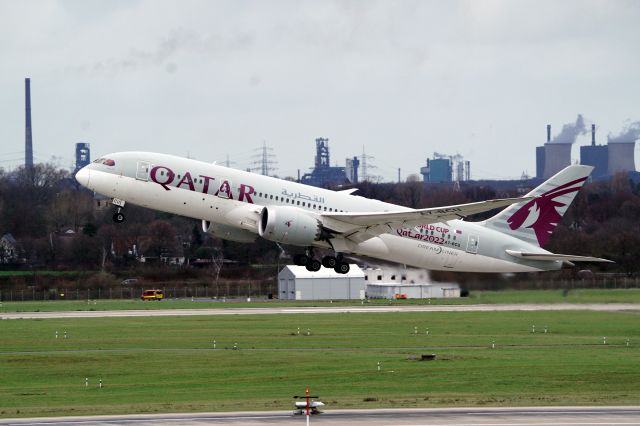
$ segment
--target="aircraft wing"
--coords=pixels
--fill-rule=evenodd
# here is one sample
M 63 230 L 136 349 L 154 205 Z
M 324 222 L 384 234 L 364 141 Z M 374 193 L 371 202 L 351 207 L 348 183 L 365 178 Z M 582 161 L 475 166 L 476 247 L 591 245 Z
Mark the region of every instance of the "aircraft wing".
M 533 253 L 511 250 L 507 249 L 506 253 L 512 256 L 519 258 L 533 260 L 551 261 L 555 260 L 567 262 L 595 262 L 616 263 L 606 259 L 586 256 L 582 256 L 550 253 Z
M 450 206 L 421 209 L 410 209 L 399 211 L 384 212 L 330 213 L 322 213 L 321 220 L 323 225 L 326 229 L 354 242 L 359 243 L 382 234 L 401 228 L 425 224 L 444 222 L 454 219 L 460 219 L 471 215 L 504 207 L 525 201 L 529 201 L 532 197 L 497 199 Z

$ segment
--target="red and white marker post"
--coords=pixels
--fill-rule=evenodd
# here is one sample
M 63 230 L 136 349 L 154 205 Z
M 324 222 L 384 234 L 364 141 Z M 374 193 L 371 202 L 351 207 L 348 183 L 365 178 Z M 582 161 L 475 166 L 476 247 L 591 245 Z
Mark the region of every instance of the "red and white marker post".
M 310 421 L 310 403 L 309 390 L 307 386 L 305 393 L 306 403 L 306 422 L 307 426 L 309 425 Z

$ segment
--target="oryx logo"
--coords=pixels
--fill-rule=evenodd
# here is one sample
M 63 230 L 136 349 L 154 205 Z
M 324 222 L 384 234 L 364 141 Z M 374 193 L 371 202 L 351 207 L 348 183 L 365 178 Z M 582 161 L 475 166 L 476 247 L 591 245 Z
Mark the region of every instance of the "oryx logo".
M 551 234 L 560 221 L 562 217 L 557 209 L 567 205 L 556 200 L 557 198 L 570 193 L 579 191 L 583 183 L 587 180 L 587 176 L 562 185 L 542 194 L 538 197 L 528 202 L 507 219 L 510 229 L 514 230 L 522 228 L 532 228 L 541 247 L 548 241 Z
M 285 221 L 284 223 L 289 229 L 292 226 L 293 220 L 288 220 L 290 221 Z

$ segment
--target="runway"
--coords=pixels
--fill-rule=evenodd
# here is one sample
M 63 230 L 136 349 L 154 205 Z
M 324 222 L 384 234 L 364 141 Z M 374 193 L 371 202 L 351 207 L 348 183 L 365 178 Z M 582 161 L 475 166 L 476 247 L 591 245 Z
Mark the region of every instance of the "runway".
M 381 306 L 316 307 L 286 307 L 264 308 L 224 308 L 202 309 L 169 309 L 135 310 L 95 311 L 28 312 L 0 313 L 0 319 L 32 319 L 130 317 L 183 316 L 232 315 L 304 314 L 359 313 L 418 312 L 472 312 L 495 311 L 554 311 L 583 310 L 608 312 L 631 311 L 640 311 L 640 304 L 624 303 L 574 304 L 561 303 L 557 304 L 521 304 L 433 305 Z
M 312 416 L 310 423 L 328 425 L 387 425 L 410 426 L 519 426 L 542 425 L 571 426 L 576 425 L 640 425 L 640 407 L 525 407 L 521 408 L 464 408 L 442 409 L 388 409 L 366 410 L 328 410 L 323 414 Z M 260 426 L 281 425 L 300 425 L 306 422 L 305 416 L 293 415 L 291 411 L 272 411 L 268 412 L 228 413 L 166 414 L 43 418 L 0 420 L 0 425 L 30 426 L 78 426 L 183 425 L 195 426 L 206 425 Z

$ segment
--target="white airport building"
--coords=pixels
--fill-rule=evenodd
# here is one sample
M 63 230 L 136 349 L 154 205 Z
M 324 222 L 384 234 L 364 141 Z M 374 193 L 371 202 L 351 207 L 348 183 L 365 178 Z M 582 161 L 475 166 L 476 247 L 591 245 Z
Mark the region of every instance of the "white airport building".
M 352 263 L 348 274 L 339 274 L 330 269 L 324 268 L 317 272 L 308 272 L 305 267 L 289 265 L 283 268 L 278 275 L 278 298 L 282 300 L 357 300 L 366 298 L 387 299 L 449 298 L 460 297 L 460 286 L 456 283 L 432 282 L 427 270 L 389 268 L 385 269 L 363 269 Z
M 310 272 L 303 266 L 288 265 L 282 269 L 278 275 L 278 298 L 282 300 L 357 300 L 364 299 L 366 293 L 365 274 L 356 264 L 350 264 L 350 271 L 346 274 L 338 274 L 333 269 L 323 268 L 316 272 Z
M 444 298 L 460 297 L 460 288 L 457 283 L 437 282 L 431 281 L 428 271 L 419 269 L 382 268 L 378 269 L 365 269 L 365 278 L 367 282 L 367 297 L 378 299 L 395 299 L 400 298 L 405 299 Z

